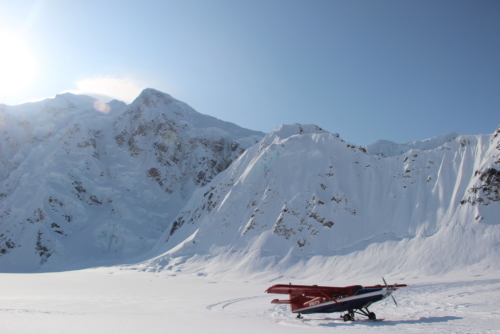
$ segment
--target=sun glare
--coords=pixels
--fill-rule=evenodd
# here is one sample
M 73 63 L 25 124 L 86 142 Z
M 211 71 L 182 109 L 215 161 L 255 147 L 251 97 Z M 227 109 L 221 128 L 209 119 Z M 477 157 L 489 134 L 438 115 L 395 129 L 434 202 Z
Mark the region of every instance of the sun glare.
M 17 92 L 28 86 L 33 79 L 35 74 L 35 60 L 26 45 L 19 36 L 0 32 L 0 92 L 3 94 L 9 94 Z
M 104 76 L 97 76 L 94 77 L 83 79 L 76 82 L 77 90 L 76 92 L 81 94 L 96 93 L 109 96 L 127 103 L 132 102 L 146 86 L 142 83 L 133 79 Z

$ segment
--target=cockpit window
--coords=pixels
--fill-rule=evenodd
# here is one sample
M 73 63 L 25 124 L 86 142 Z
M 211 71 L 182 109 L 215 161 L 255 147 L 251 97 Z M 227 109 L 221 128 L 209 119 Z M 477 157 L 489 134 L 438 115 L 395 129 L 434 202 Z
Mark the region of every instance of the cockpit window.
M 363 289 L 363 286 L 354 286 L 351 291 L 353 295 L 357 293 L 359 290 Z

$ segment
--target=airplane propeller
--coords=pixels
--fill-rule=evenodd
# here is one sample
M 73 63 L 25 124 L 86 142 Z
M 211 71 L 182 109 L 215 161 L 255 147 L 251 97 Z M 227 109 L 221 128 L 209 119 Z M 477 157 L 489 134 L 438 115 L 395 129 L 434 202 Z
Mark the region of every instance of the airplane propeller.
M 397 285 L 397 283 L 394 284 L 394 286 L 390 287 L 388 285 L 383 276 L 382 278 L 386 287 L 386 292 L 387 290 L 386 296 L 391 296 L 391 297 L 397 307 L 398 305 L 395 299 L 392 295 L 393 291 L 394 292 Z

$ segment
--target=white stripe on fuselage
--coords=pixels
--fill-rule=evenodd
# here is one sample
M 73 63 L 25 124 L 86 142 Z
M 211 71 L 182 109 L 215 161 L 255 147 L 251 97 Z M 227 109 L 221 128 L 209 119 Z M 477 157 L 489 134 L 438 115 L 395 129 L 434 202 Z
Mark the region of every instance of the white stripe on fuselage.
M 382 288 L 381 290 L 363 294 L 359 295 L 356 295 L 344 298 L 334 301 L 326 302 L 312 306 L 296 310 L 291 313 L 298 313 L 329 305 L 336 304 L 342 304 L 343 302 L 347 302 L 374 296 L 381 295 L 383 300 L 386 296 L 386 288 Z

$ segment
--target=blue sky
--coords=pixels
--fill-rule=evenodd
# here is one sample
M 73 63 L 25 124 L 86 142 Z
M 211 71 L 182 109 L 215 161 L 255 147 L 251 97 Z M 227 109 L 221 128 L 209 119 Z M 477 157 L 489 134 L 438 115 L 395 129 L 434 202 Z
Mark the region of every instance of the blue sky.
M 100 93 L 130 102 L 143 88 L 150 87 L 163 91 L 189 104 L 198 111 L 252 129 L 267 132 L 284 123 L 314 123 L 358 145 L 367 145 L 379 139 L 401 142 L 420 140 L 453 131 L 463 134 L 492 133 L 500 123 L 500 1 L 441 1 L 273 0 L 188 0 L 178 1 L 140 0 L 102 1 L 85 0 L 0 0 L 0 70 L 0 103 L 12 105 L 29 100 L 52 96 L 65 91 Z

